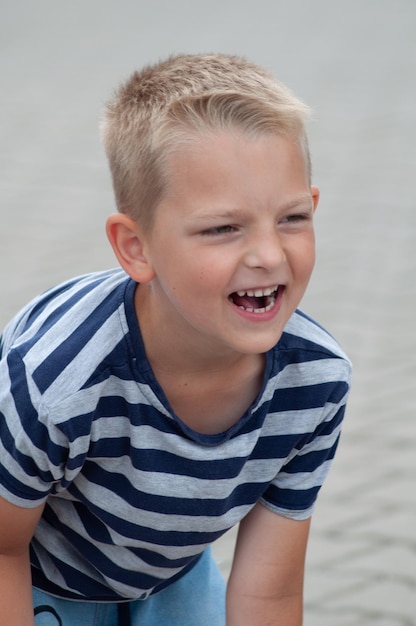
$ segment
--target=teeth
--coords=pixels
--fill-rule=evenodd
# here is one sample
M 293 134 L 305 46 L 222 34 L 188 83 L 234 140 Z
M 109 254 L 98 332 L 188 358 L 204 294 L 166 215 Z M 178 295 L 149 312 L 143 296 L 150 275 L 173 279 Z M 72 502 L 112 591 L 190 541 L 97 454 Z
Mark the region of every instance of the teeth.
M 259 289 L 243 291 L 237 291 L 237 295 L 241 297 L 245 296 L 254 297 L 260 297 L 269 296 L 276 291 L 277 291 L 278 287 L 279 286 L 274 286 L 276 287 L 272 287 L 264 289 Z
M 260 308 L 256 309 L 252 308 L 246 308 L 242 306 L 239 307 L 239 308 L 248 312 L 257 313 L 257 314 L 264 313 L 270 310 L 274 305 L 274 301 L 265 307 Z
M 261 303 L 266 305 L 255 309 L 253 306 L 244 306 L 240 303 L 239 308 L 248 312 L 253 313 L 259 314 L 264 313 L 272 309 L 275 305 L 278 288 L 278 286 L 274 286 L 263 289 L 253 289 L 244 291 L 242 290 L 236 292 L 237 295 L 242 298 L 246 296 L 247 297 L 265 298 L 267 299 Z M 230 298 L 232 302 L 232 297 L 230 297 Z

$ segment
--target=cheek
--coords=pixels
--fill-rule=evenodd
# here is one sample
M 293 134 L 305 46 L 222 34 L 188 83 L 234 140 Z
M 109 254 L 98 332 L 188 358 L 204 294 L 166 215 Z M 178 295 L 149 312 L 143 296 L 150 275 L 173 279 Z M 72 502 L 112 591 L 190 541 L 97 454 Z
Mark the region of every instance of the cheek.
M 305 260 L 303 267 L 303 272 L 305 276 L 305 279 L 309 280 L 310 277 L 313 271 L 315 263 L 315 256 L 314 254 L 310 254 Z
M 224 281 L 225 276 L 228 275 L 227 265 L 223 257 L 221 258 L 220 254 L 214 255 L 210 255 L 206 258 L 202 258 L 202 255 L 196 251 L 189 260 L 188 269 L 189 272 L 192 276 L 193 284 L 197 287 L 199 286 L 207 290 L 217 289 Z
M 313 270 L 315 262 L 315 247 L 313 239 L 308 239 L 302 242 L 302 244 L 293 251 L 292 257 L 293 263 L 292 268 L 297 275 L 304 280 L 308 280 Z
M 308 270 L 308 271 L 312 271 L 313 268 L 315 264 L 316 256 L 315 250 L 315 246 L 314 242 L 310 242 L 308 248 L 307 252 L 305 256 L 305 265 L 307 266 Z

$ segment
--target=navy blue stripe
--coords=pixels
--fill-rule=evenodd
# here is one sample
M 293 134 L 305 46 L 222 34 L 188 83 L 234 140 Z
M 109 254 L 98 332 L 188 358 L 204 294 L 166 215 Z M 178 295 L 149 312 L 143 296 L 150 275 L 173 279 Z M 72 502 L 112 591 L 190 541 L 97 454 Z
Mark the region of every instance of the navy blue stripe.
M 300 472 L 307 472 L 311 473 L 327 461 L 332 460 L 335 454 L 339 439 L 339 437 L 331 448 L 322 450 L 308 452 L 296 458 L 296 461 L 290 462 L 284 467 L 284 471 L 289 474 L 291 473 L 296 474 Z
M 69 336 L 53 351 L 46 357 L 33 373 L 33 378 L 41 393 L 44 393 L 53 383 L 60 374 L 76 357 L 85 346 L 93 337 L 101 327 L 120 305 L 116 302 L 112 293 L 103 301 L 98 304 L 96 309 L 86 318 L 78 326 L 73 333 Z
M 134 428 L 142 426 L 148 426 L 154 429 L 159 438 L 159 432 L 165 433 L 169 433 L 183 436 L 180 426 L 174 418 L 167 416 L 154 407 L 148 404 L 140 390 L 137 387 L 137 401 L 133 403 L 128 402 L 125 398 L 115 395 L 111 396 L 103 395 L 98 401 L 94 416 L 100 419 L 107 418 L 111 421 L 115 418 L 126 418 L 129 424 Z M 78 425 L 82 428 L 85 423 L 88 425 L 92 415 L 80 415 L 73 419 L 77 420 L 74 424 L 74 433 Z M 131 437 L 131 430 L 129 425 L 128 437 Z M 124 380 L 130 380 L 125 374 Z M 119 370 L 117 370 L 117 377 L 119 374 Z
M 296 511 L 306 510 L 313 505 L 317 497 L 320 487 L 318 486 L 305 490 L 295 490 L 278 488 L 276 485 L 270 485 L 265 493 L 265 499 L 272 504 L 280 508 Z
M 295 447 L 300 447 L 299 443 L 305 435 L 303 434 L 294 434 L 260 437 L 249 459 L 285 459 Z
M 277 354 L 280 366 L 290 363 L 290 364 L 307 362 L 329 358 L 334 359 L 334 354 L 330 350 L 310 339 L 284 332 L 281 337 L 277 345 Z
M 37 299 L 31 309 L 24 326 L 23 332 L 27 331 L 43 313 L 50 303 L 60 296 L 68 291 L 79 282 L 76 278 L 45 292 Z M 47 327 L 41 326 L 40 329 L 40 333 L 46 331 L 51 325 L 48 321 L 52 318 L 48 317 Z M 66 302 L 55 311 L 65 311 L 68 307 Z M 23 313 L 27 312 L 25 308 L 22 312 Z M 60 314 L 56 319 L 56 320 L 60 318 Z M 78 293 L 82 293 L 81 289 Z
M 120 596 L 109 587 L 98 582 L 92 579 L 58 559 L 52 556 L 51 559 L 57 568 L 61 569 L 68 587 L 77 590 L 73 592 L 61 588 L 45 576 L 41 570 L 39 561 L 35 553 L 33 548 L 31 548 L 32 578 L 32 584 L 37 588 L 58 597 L 66 598 L 72 600 L 82 600 L 92 602 L 106 602 L 125 601 L 126 598 Z M 149 589 L 152 594 L 162 590 L 175 581 L 179 579 L 191 570 L 198 561 L 201 555 L 190 560 L 186 566 L 177 574 L 167 580 L 162 579 L 154 590 Z M 136 587 L 143 588 L 143 585 L 136 585 Z
M 49 312 L 44 320 L 38 329 L 36 329 L 36 334 L 25 342 L 21 348 L 22 354 L 26 354 L 40 339 L 62 319 L 62 317 L 75 307 L 79 305 L 80 301 L 96 287 L 102 283 L 102 277 L 91 281 L 84 285 L 78 288 L 76 292 L 66 299 L 61 305 L 48 311 L 49 305 L 60 295 L 71 289 L 78 281 L 76 280 L 65 283 L 59 287 L 51 290 L 45 293 L 40 297 L 39 301 L 35 303 L 27 319 L 24 331 L 30 330 L 36 320 L 40 318 L 45 311 Z M 83 285 L 83 283 L 78 284 Z
M 9 492 L 21 498 L 35 502 L 48 496 L 49 491 L 39 491 L 27 486 L 27 484 L 20 481 L 11 474 L 8 471 L 4 466 L 0 466 L 1 484 L 7 488 Z
M 273 399 L 274 406 L 279 407 L 279 412 L 290 411 L 300 411 L 323 407 L 330 397 L 331 402 L 337 403 L 344 397 L 347 390 L 347 385 L 336 381 L 334 382 L 326 382 L 307 386 L 278 389 L 275 391 Z
M 27 455 L 20 451 L 16 445 L 16 441 L 8 426 L 5 416 L 0 412 L 0 420 L 2 420 L 2 426 L 0 432 L 0 438 L 4 447 L 16 461 L 28 477 L 29 476 L 38 476 L 46 483 L 53 481 L 53 475 L 49 472 L 40 470 L 35 462 L 34 462 L 32 457 Z M 5 473 L 7 470 L 0 465 L 0 469 L 4 469 Z
M 214 541 L 224 533 L 227 529 L 209 532 L 204 531 L 196 532 L 187 530 L 177 531 L 169 531 L 161 529 L 151 528 L 138 523 L 140 516 L 140 509 L 138 508 L 137 520 L 133 523 L 114 515 L 108 511 L 88 502 L 88 506 L 95 515 L 111 528 L 126 538 L 130 538 L 136 541 L 142 541 L 148 544 L 154 544 L 157 546 L 174 546 L 179 547 L 212 543 Z M 70 488 L 70 493 L 80 501 L 84 499 L 83 495 L 73 483 Z
M 49 523 L 54 529 L 58 529 L 69 541 L 74 548 L 85 558 L 90 562 L 99 562 L 101 573 L 115 579 L 124 584 L 142 586 L 149 588 L 153 587 L 159 583 L 161 579 L 153 576 L 125 569 L 119 566 L 111 559 L 106 556 L 96 545 L 82 537 L 64 523 L 54 512 L 47 504 L 42 518 Z M 66 576 L 60 565 L 59 569 L 64 576 Z M 76 588 L 81 591 L 83 587 L 81 586 Z M 84 593 L 89 594 L 84 589 Z
M 248 459 L 244 457 L 210 460 L 193 460 L 166 451 L 153 449 L 136 449 L 132 448 L 129 452 L 133 466 L 139 470 L 153 472 L 160 472 L 209 480 L 217 480 L 233 478 L 237 476 Z M 122 452 L 127 450 L 130 442 L 127 438 L 121 439 L 121 445 L 118 439 L 103 439 L 93 445 L 89 453 L 89 458 L 118 458 Z
M 113 545 L 112 538 L 105 524 L 85 506 L 81 503 L 75 501 L 74 507 L 78 514 L 86 531 L 91 539 L 102 544 Z M 152 566 L 174 568 L 183 567 L 189 562 L 189 558 L 183 558 L 170 559 L 158 553 L 142 547 L 129 549 L 136 556 Z
M 340 427 L 344 417 L 346 405 L 342 405 L 335 414 L 332 419 L 321 423 L 320 425 L 316 430 L 316 434 L 320 436 L 328 436 L 332 434 L 338 427 Z
M 123 494 L 123 498 L 129 505 L 145 510 L 164 514 L 197 516 L 221 516 L 228 510 L 236 506 L 252 504 L 257 500 L 264 490 L 268 483 L 247 483 L 238 486 L 226 497 L 222 499 L 216 498 L 207 498 L 202 487 L 200 497 L 160 496 L 141 491 L 133 486 L 125 475 L 106 471 L 100 466 L 94 463 L 88 462 L 83 466 L 83 476 L 91 483 L 99 485 L 115 493 Z
M 119 342 L 103 359 L 102 361 L 85 381 L 81 387 L 81 389 L 86 389 L 98 384 L 108 379 L 109 375 L 114 374 L 119 380 L 126 381 L 132 381 L 137 382 L 131 369 L 130 364 L 126 358 L 126 337 L 123 336 Z M 100 398 L 100 404 L 98 408 L 106 404 L 108 397 Z
M 340 427 L 344 416 L 345 410 L 345 405 L 342 405 L 334 415 L 331 420 L 320 422 L 317 427 L 313 433 L 305 433 L 302 437 L 300 443 L 296 446 L 299 450 L 303 447 L 317 439 L 319 437 L 329 437 L 333 434 L 336 429 Z
M 40 570 L 32 568 L 32 582 L 38 588 L 50 593 L 54 593 L 59 597 L 67 597 L 75 599 L 81 599 L 85 598 L 89 601 L 93 601 L 95 597 L 99 597 L 101 601 L 114 601 L 118 599 L 118 596 L 110 587 L 95 580 L 84 574 L 79 570 L 72 567 L 65 562 L 57 558 L 53 555 L 48 555 L 54 566 L 63 578 L 69 588 L 75 590 L 75 593 L 71 593 L 64 590 L 46 578 Z
M 22 427 L 34 445 L 41 450 L 45 450 L 53 465 L 59 466 L 67 458 L 67 449 L 56 444 L 50 439 L 48 429 L 39 421 L 37 411 L 32 403 L 30 394 L 26 378 L 26 369 L 18 354 L 13 349 L 8 356 L 8 361 L 11 383 L 11 391 L 15 404 L 16 410 L 21 419 Z M 28 457 L 20 456 L 19 461 L 26 472 L 31 475 L 39 474 L 46 483 L 53 479 L 52 475 L 46 472 L 42 473 L 40 469 L 31 462 L 29 463 Z

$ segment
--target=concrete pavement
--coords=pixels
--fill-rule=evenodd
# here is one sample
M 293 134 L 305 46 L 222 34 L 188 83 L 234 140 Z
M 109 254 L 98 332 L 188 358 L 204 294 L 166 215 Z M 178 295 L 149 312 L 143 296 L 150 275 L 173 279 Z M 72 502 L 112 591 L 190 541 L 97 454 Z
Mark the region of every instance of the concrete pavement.
M 116 84 L 138 66 L 173 52 L 218 50 L 245 55 L 269 67 L 311 105 L 315 113 L 310 132 L 315 181 L 321 188 L 321 203 L 317 217 L 318 259 L 315 274 L 302 306 L 339 338 L 355 364 L 354 384 L 342 440 L 334 467 L 319 499 L 313 523 L 308 556 L 305 595 L 305 626 L 416 626 L 416 438 L 415 415 L 416 341 L 415 324 L 416 302 L 416 112 L 416 4 L 411 0 L 294 0 L 290 3 L 282 0 L 212 0 L 208 3 L 184 0 L 145 2 L 130 0 L 76 0 L 66 5 L 49 0 L 28 3 L 21 0 L 3 0 L 0 11 L 0 278 L 2 286 L 0 317 L 1 327 L 15 310 L 42 289 L 75 274 L 114 265 L 101 224 L 114 207 L 106 164 L 98 138 L 97 121 L 103 104 Z M 216 545 L 216 554 L 225 574 L 229 568 L 233 543 L 232 533 Z

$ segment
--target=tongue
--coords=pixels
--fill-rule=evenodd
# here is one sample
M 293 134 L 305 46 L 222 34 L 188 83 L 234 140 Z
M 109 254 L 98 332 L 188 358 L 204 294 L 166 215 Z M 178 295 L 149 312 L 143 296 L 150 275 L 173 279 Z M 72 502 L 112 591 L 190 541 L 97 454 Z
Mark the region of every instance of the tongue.
M 263 299 L 258 297 L 245 295 L 244 296 L 240 296 L 236 293 L 232 295 L 232 300 L 236 306 L 241 306 L 245 308 L 253 308 L 251 309 L 261 308 L 263 303 Z

